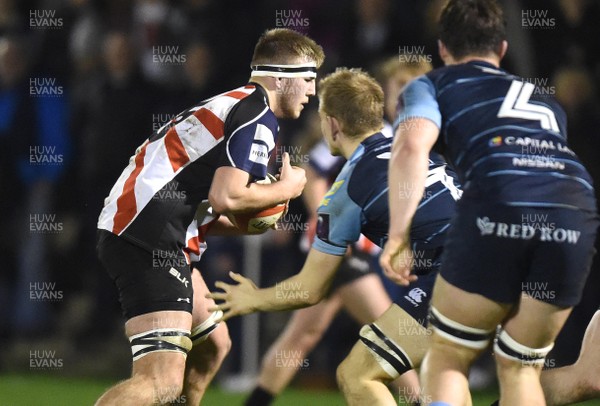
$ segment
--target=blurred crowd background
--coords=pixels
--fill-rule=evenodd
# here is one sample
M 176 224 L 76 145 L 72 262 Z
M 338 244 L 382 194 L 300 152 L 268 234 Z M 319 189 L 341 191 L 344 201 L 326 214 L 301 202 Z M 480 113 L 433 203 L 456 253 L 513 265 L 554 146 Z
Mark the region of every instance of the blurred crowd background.
M 437 53 L 435 21 L 443 1 L 403 0 L 0 0 L 0 209 L 2 269 L 0 273 L 0 373 L 31 371 L 29 361 L 31 348 L 55 350 L 64 361 L 62 368 L 47 373 L 115 377 L 128 376 L 130 357 L 115 289 L 95 257 L 95 225 L 105 197 L 137 146 L 180 111 L 212 95 L 243 85 L 249 79 L 249 63 L 257 38 L 266 28 L 287 27 L 306 33 L 324 47 L 326 59 L 321 76 L 342 65 L 370 70 L 383 59 L 407 53 L 441 66 Z M 568 113 L 570 143 L 600 185 L 600 3 L 593 0 L 503 0 L 508 22 L 509 53 L 502 66 L 539 86 L 544 93 L 556 97 Z M 305 213 L 300 199 L 292 207 L 294 225 L 261 237 L 263 262 L 261 284 L 271 284 L 298 271 L 304 260 L 299 245 Z M 307 384 L 334 384 L 333 370 L 355 340 L 358 326 L 342 314 L 310 358 L 310 367 L 300 373 L 299 380 Z M 553 366 L 574 362 L 586 324 L 600 302 L 600 272 L 597 260 L 583 301 L 571 317 L 550 360 Z M 224 277 L 229 270 L 244 271 L 243 239 L 211 239 L 201 267 L 204 276 L 210 281 Z M 281 121 L 280 150 L 295 151 L 296 164 L 305 163 L 306 150 L 320 135 L 314 123 L 315 99 L 299 121 Z M 282 328 L 289 313 L 260 315 L 261 355 Z M 230 323 L 234 347 L 220 375 L 237 373 L 241 352 L 239 319 Z

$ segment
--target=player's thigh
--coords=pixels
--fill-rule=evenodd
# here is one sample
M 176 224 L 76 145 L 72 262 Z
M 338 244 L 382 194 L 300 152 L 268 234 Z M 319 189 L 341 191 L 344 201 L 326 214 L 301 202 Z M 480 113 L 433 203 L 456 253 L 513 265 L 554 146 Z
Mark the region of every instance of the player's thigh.
M 214 299 L 204 297 L 210 292 L 198 267 L 194 267 L 192 270 L 192 282 L 194 294 L 193 301 L 193 309 L 192 314 L 193 318 L 192 323 L 194 327 L 205 321 L 212 313 L 208 309 L 215 305 Z
M 199 351 L 205 351 L 207 356 L 215 356 L 220 358 L 224 357 L 229 350 L 231 345 L 228 329 L 226 323 L 217 321 L 222 316 L 222 312 L 212 312 L 208 310 L 215 305 L 214 299 L 206 298 L 209 291 L 199 268 L 195 266 L 192 270 L 192 281 L 194 293 L 193 302 L 191 338 L 193 342 L 194 350 L 193 358 L 197 358 L 196 356 Z
M 585 359 L 586 355 L 592 353 L 600 355 L 600 308 L 594 315 L 588 325 L 585 332 L 584 338 L 582 344 L 581 351 L 579 359 Z
M 503 323 L 504 330 L 516 341 L 521 344 L 531 348 L 539 348 L 546 347 L 553 343 L 568 317 L 572 308 L 559 307 L 539 300 L 534 299 L 527 295 L 523 295 L 518 307 L 516 313 Z
M 379 317 L 391 306 L 392 302 L 387 293 L 378 275 L 374 273 L 370 273 L 340 287 L 338 291 L 343 303 L 344 307 L 350 314 L 355 319 L 361 324 L 371 323 Z
M 505 318 L 512 308 L 510 304 L 499 303 L 489 299 L 479 294 L 468 292 L 453 285 L 446 281 L 442 275 L 438 275 L 433 291 L 431 306 L 448 319 L 466 326 L 483 330 L 490 331 L 494 330 L 499 323 Z

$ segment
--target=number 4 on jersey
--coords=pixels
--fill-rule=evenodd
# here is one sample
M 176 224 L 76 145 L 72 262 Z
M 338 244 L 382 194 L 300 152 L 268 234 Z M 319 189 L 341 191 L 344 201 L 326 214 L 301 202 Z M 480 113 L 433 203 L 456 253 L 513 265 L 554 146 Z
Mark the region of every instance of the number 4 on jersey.
M 530 103 L 529 100 L 535 88 L 534 84 L 520 81 L 514 80 L 497 115 L 499 117 L 507 117 L 538 121 L 543 129 L 553 131 L 558 133 L 560 130 L 554 112 L 548 107 Z

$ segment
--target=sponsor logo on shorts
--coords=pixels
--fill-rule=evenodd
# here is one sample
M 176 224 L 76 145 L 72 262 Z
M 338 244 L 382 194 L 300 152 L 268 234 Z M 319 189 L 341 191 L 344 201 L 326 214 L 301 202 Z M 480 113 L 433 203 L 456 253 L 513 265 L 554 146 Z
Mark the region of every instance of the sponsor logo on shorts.
M 408 292 L 408 295 L 405 295 L 404 298 L 414 305 L 412 306 L 418 307 L 422 302 L 424 297 L 427 297 L 427 294 L 422 289 L 417 287 L 412 289 Z
M 503 238 L 529 240 L 537 236 L 541 242 L 553 242 L 560 243 L 577 244 L 581 234 L 581 231 L 569 229 L 559 228 L 553 226 L 542 225 L 538 227 L 530 224 L 511 224 L 499 222 L 493 222 L 487 217 L 477 217 L 476 224 L 480 231 L 481 236 L 493 236 Z
M 185 288 L 189 287 L 189 282 L 186 277 L 182 276 L 181 273 L 174 268 L 170 268 L 169 273 L 187 287 Z

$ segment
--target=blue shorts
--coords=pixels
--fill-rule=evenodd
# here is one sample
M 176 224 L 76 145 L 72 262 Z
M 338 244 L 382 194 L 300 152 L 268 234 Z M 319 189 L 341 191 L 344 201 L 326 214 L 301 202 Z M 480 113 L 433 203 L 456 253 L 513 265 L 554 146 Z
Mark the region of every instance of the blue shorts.
M 413 282 L 408 286 L 399 286 L 398 294 L 393 301 L 424 327 L 427 327 L 427 318 L 431 296 L 436 278 L 438 274 L 437 270 L 433 270 L 428 273 L 419 275 L 417 281 Z
M 536 299 L 561 307 L 570 307 L 579 303 L 595 252 L 594 244 L 599 222 L 595 212 L 558 208 L 519 207 L 462 199 L 457 203 L 457 211 L 447 235 L 444 252 L 442 256 L 441 276 L 449 283 L 468 292 L 480 294 L 496 302 L 505 303 L 517 303 L 524 292 Z

